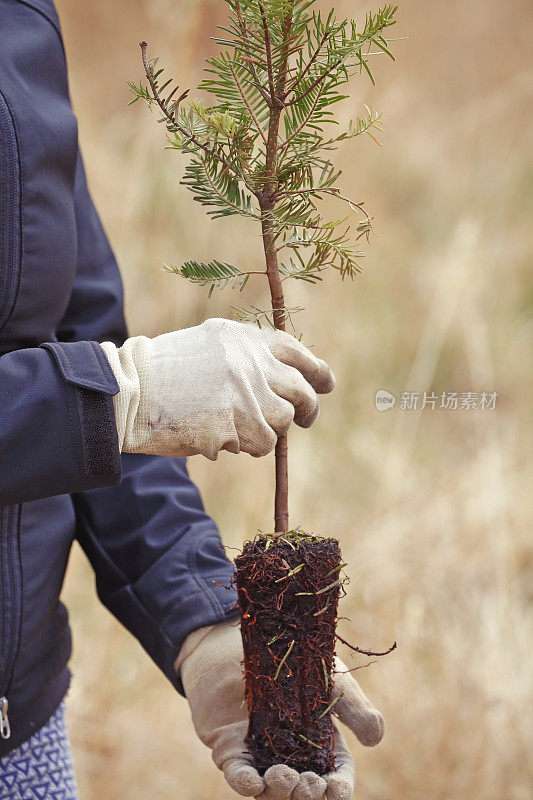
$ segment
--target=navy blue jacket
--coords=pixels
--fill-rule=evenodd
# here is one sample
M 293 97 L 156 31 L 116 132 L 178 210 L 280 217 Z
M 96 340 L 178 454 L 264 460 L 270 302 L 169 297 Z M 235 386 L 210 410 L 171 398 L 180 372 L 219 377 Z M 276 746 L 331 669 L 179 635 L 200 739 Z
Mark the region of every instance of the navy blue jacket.
M 116 263 L 89 196 L 78 146 L 77 127 L 69 102 L 65 59 L 58 20 L 51 0 L 0 0 L 0 669 L 0 697 L 9 700 L 10 739 L 0 738 L 0 756 L 24 741 L 49 718 L 65 694 L 69 681 L 70 636 L 66 608 L 58 601 L 72 541 L 78 539 L 94 567 L 98 594 L 106 606 L 134 635 L 175 686 L 181 688 L 172 668 L 184 638 L 194 629 L 234 616 L 235 593 L 214 584 L 228 584 L 232 574 L 213 520 L 204 512 L 197 489 L 189 480 L 184 460 L 119 454 L 112 398 L 119 388 L 98 341 L 110 340 L 119 345 L 127 335 L 123 315 L 122 289 Z

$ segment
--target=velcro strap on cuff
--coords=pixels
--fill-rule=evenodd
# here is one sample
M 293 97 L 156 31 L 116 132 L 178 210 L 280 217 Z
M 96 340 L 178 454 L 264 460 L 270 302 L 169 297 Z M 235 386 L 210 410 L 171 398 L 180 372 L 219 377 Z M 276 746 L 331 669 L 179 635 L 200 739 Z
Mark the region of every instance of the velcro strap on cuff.
M 62 343 L 58 342 L 44 343 L 39 346 L 50 351 L 53 355 L 60 371 L 65 380 L 74 386 L 103 392 L 109 395 L 116 395 L 119 391 L 119 387 L 112 369 L 99 344 L 91 341 L 79 341 L 81 342 Z

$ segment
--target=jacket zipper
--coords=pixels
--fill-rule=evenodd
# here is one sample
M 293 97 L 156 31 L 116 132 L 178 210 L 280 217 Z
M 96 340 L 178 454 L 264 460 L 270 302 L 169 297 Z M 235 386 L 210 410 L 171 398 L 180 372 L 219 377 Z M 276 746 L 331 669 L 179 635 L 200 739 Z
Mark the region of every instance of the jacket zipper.
M 19 645 L 22 607 L 22 582 L 19 543 L 20 519 L 20 506 L 5 506 L 0 508 L 0 570 L 2 606 L 0 649 L 0 737 L 7 740 L 11 734 L 8 713 L 8 701 L 7 697 L 13 673 L 13 668 Z
M 0 298 L 0 330 L 4 327 L 13 309 L 17 295 L 20 270 L 21 248 L 21 178 L 18 141 L 12 116 L 4 96 L 0 91 L 0 280 L 1 285 Z
M 9 739 L 11 734 L 10 725 L 8 715 L 8 700 L 4 697 L 0 697 L 0 737 L 3 739 Z

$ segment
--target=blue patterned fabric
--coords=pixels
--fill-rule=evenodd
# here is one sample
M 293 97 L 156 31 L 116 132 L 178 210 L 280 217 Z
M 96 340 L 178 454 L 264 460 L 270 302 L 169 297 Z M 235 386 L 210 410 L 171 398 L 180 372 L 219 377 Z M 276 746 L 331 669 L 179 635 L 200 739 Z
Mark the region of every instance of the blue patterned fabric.
M 46 724 L 32 737 L 19 747 L 0 759 L 0 800 L 78 800 L 78 796 L 71 752 L 66 725 L 63 702 Z

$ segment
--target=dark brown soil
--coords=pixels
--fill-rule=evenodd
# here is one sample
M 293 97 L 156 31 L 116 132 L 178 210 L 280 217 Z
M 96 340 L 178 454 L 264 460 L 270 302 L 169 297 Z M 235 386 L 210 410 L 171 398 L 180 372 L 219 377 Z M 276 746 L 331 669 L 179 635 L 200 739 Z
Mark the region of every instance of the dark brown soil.
M 335 632 L 340 585 L 340 548 L 337 540 L 312 536 L 297 530 L 281 537 L 261 536 L 245 544 L 242 554 L 236 558 L 236 578 L 241 614 L 246 694 L 249 713 L 249 728 L 246 742 L 261 775 L 272 764 L 284 763 L 300 772 L 309 770 L 321 775 L 334 769 L 333 756 L 334 738 L 330 711 Z

